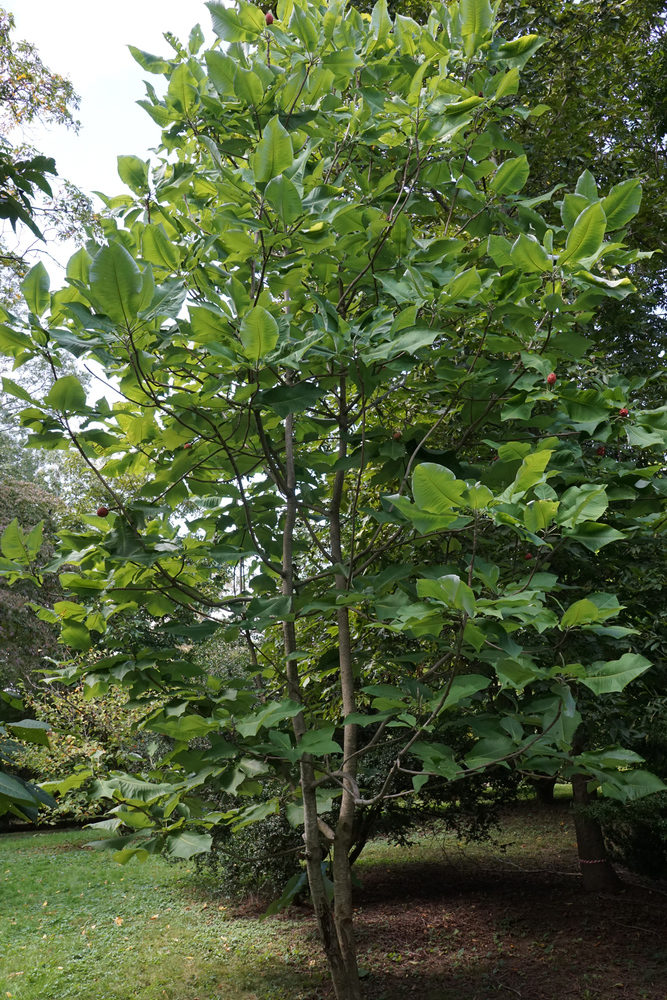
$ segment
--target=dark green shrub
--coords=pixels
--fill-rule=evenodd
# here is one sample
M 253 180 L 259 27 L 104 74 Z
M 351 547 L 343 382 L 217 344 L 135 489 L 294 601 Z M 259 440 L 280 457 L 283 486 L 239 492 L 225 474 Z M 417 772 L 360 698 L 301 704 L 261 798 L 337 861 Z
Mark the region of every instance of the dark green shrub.
M 623 804 L 612 800 L 600 800 L 591 807 L 591 812 L 601 824 L 607 847 L 612 860 L 621 864 L 634 872 L 654 878 L 667 878 L 667 793 L 663 792 Z
M 268 899 L 280 895 L 289 879 L 301 871 L 300 859 L 303 851 L 303 841 L 298 831 L 291 827 L 282 811 L 233 833 L 229 827 L 219 825 L 212 830 L 213 841 L 209 854 L 198 856 L 197 867 L 225 898 L 237 901 L 256 894 Z

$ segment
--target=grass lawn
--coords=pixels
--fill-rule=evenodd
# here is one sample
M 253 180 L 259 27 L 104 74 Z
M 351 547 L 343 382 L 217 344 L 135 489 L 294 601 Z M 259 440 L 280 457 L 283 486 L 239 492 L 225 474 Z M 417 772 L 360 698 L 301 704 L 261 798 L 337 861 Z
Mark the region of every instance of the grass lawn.
M 226 909 L 191 881 L 192 864 L 174 864 L 157 857 L 119 867 L 110 854 L 82 847 L 91 840 L 91 831 L 0 835 L 0 1000 L 221 1000 L 282 1000 L 313 995 L 319 981 L 318 970 L 308 964 L 314 951 L 320 967 L 318 948 L 304 931 L 304 920 L 230 919 Z
M 568 802 L 539 810 L 526 801 L 506 817 L 495 844 L 463 845 L 452 835 L 431 835 L 402 850 L 379 840 L 370 844 L 359 865 L 357 933 L 365 996 L 369 1000 L 490 1000 L 515 996 L 523 1000 L 667 1000 L 667 887 L 625 875 L 625 889 L 614 896 L 587 895 L 582 891 Z M 158 857 L 118 867 L 110 854 L 85 848 L 90 832 L 0 835 L 0 1000 L 323 1000 L 332 998 L 308 907 L 302 906 L 281 917 L 261 920 L 259 902 L 231 912 L 193 873 L 191 863 L 172 864 Z

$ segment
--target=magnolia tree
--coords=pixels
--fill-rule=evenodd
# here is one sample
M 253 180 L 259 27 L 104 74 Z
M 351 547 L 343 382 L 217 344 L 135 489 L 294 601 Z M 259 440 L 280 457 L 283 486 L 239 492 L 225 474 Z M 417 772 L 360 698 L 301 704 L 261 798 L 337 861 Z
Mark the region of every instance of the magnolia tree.
M 164 697 L 145 725 L 175 741 L 161 768 L 140 779 L 118 775 L 99 784 L 98 795 L 114 800 L 111 841 L 120 860 L 162 849 L 182 858 L 208 848 L 207 826 L 229 821 L 238 829 L 287 805 L 292 822 L 302 825 L 310 891 L 337 998 L 360 998 L 353 929 L 350 861 L 360 818 L 392 796 L 418 796 L 427 782 L 457 782 L 491 767 L 519 767 L 529 774 L 580 776 L 614 796 L 645 794 L 661 786 L 628 750 L 572 743 L 582 724 L 577 697 L 617 692 L 651 665 L 631 650 L 632 630 L 612 621 L 622 611 L 609 579 L 584 596 L 561 582 L 558 569 L 598 551 L 659 529 L 664 489 L 658 475 L 667 432 L 666 410 L 640 411 L 641 383 L 606 376 L 602 358 L 590 356 L 585 332 L 600 301 L 634 291 L 619 269 L 639 259 L 623 240 L 641 200 L 638 182 L 630 180 L 602 193 L 587 170 L 570 190 L 523 198 L 529 160 L 508 133 L 517 120 L 544 113 L 517 98 L 520 69 L 541 44 L 538 37 L 501 38 L 488 0 L 435 5 L 426 25 L 389 13 L 383 0 L 366 17 L 344 4 L 281 0 L 274 17 L 249 4 L 208 4 L 218 41 L 205 53 L 200 28 L 167 59 L 132 50 L 143 69 L 167 81 L 163 92 L 149 84 L 145 109 L 164 131 L 154 162 L 122 155 L 118 171 L 131 193 L 107 200 L 105 243 L 71 259 L 65 288 L 52 292 L 41 264 L 24 280 L 29 326 L 7 317 L 0 343 L 19 365 L 38 354 L 52 367 L 53 383 L 45 398 L 27 398 L 23 421 L 37 447 L 78 450 L 99 480 L 99 503 L 82 531 L 63 534 L 60 579 L 68 597 L 48 612 L 61 621 L 64 641 L 76 649 L 93 647 L 111 617 L 145 608 L 175 645 L 99 658 L 84 680 L 92 694 L 122 683 L 135 699 Z M 182 655 L 182 645 L 219 630 L 248 644 L 247 676 L 209 676 Z M 91 404 L 77 378 L 59 371 L 70 354 L 105 374 L 113 390 Z M 237 797 L 256 796 L 246 808 L 210 813 L 198 793 L 206 783 Z M 449 721 L 472 707 L 466 749 L 459 755 L 446 742 Z M 380 747 L 389 763 L 370 789 L 366 763 Z M 131 472 L 143 484 L 131 500 L 115 488 L 114 479 Z M 172 621 L 183 606 L 196 612 L 198 624 L 185 628 Z M 256 795 L 270 775 L 278 793 L 258 805 Z M 20 558 L 2 561 L 5 573 L 21 575 Z M 26 397 L 18 384 L 5 379 L 5 391 Z

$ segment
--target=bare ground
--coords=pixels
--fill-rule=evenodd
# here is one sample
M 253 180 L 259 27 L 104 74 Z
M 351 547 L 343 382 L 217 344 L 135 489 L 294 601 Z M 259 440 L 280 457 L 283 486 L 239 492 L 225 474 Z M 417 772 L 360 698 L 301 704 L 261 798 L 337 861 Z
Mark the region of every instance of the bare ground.
M 496 997 L 546 1000 L 667 1000 L 667 885 L 642 879 L 621 870 L 622 890 L 615 894 L 587 894 L 582 889 L 571 818 L 566 805 L 546 810 L 528 806 L 509 816 L 498 837 L 505 847 L 483 845 L 464 848 L 449 838 L 402 852 L 398 861 L 374 847 L 359 872 L 363 886 L 358 890 L 356 922 L 360 963 L 364 972 L 364 993 L 368 1000 L 489 1000 Z M 321 962 L 311 916 L 305 907 L 301 911 L 314 960 L 307 961 L 310 977 Z M 332 995 L 324 984 L 316 992 L 304 994 L 310 1000 L 327 1000 Z

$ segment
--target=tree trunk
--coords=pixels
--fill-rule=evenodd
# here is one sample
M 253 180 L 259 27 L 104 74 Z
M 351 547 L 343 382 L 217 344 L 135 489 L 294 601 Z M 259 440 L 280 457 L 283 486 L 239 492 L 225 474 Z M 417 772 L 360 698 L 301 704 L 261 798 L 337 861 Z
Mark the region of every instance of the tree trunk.
M 586 814 L 585 807 L 594 800 L 595 794 L 588 791 L 588 778 L 584 775 L 575 775 L 572 779 L 574 810 L 574 818 L 580 867 L 583 879 L 583 886 L 586 891 L 599 892 L 617 892 L 621 883 L 607 856 L 601 829 L 597 821 Z
M 333 908 L 328 898 L 322 869 L 323 855 L 316 792 L 316 778 L 313 760 L 308 753 L 301 757 L 300 776 L 304 813 L 304 835 L 308 881 L 319 933 L 327 961 L 336 1000 L 362 1000 L 352 922 L 351 869 L 348 854 L 351 844 L 355 805 L 352 787 L 356 768 L 354 755 L 356 726 L 345 726 L 343 773 L 346 777 L 341 802 L 341 810 L 336 834 L 328 833 L 334 840 L 334 858 L 333 869 L 335 898 Z M 294 533 L 297 514 L 294 451 L 294 415 L 289 413 L 285 421 L 285 480 L 284 489 L 287 507 L 283 532 L 282 579 L 282 594 L 294 600 Z M 351 670 L 349 634 L 349 621 L 346 609 L 340 609 L 337 615 L 341 669 L 344 675 L 341 680 L 344 710 L 347 715 L 353 704 L 353 680 Z M 288 693 L 292 700 L 302 704 L 302 694 L 297 664 L 292 657 L 297 648 L 294 622 L 285 621 L 283 631 Z M 303 713 L 299 712 L 291 722 L 298 742 L 306 731 Z M 334 507 L 332 522 L 338 525 L 338 508 Z M 339 590 L 344 583 L 338 575 L 335 581 Z
M 554 790 L 556 782 L 556 777 L 540 777 L 532 780 L 531 783 L 535 791 L 537 800 L 542 805 L 552 805 L 554 802 Z

